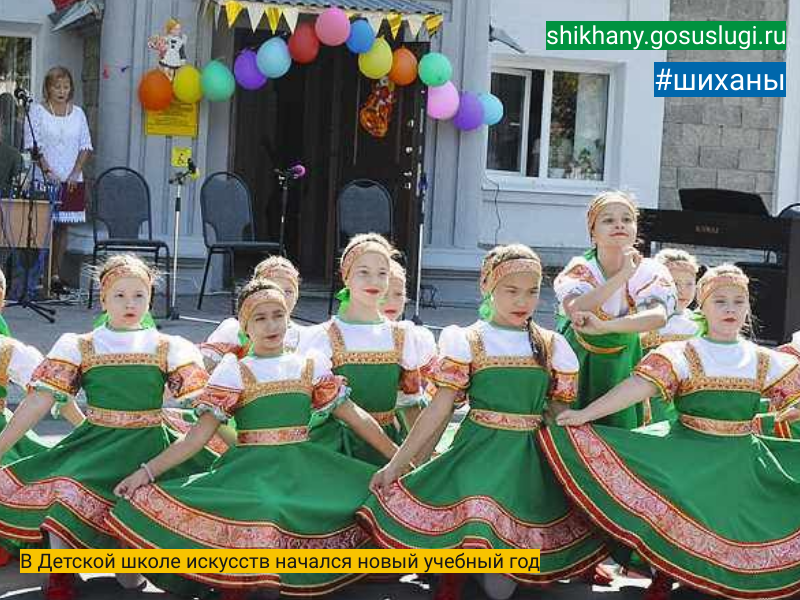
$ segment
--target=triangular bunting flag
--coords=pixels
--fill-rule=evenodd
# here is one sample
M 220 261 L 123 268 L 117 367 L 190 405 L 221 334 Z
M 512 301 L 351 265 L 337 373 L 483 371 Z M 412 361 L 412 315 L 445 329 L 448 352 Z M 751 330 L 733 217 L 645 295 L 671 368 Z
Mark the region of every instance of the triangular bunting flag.
M 261 19 L 264 13 L 264 5 L 256 2 L 247 2 L 245 6 L 246 6 L 247 11 L 250 22 L 251 29 L 254 33 L 259 25 Z
M 419 32 L 422 26 L 424 19 L 424 15 L 414 14 L 410 14 L 405 17 L 412 39 L 416 39 Z
M 273 34 L 277 31 L 280 21 L 282 11 L 280 7 L 273 6 L 269 6 L 266 10 L 268 20 L 271 31 Z
M 347 15 L 348 19 L 352 20 L 358 13 L 356 11 L 352 10 L 345 10 L 345 14 Z
M 241 3 L 236 0 L 227 0 L 225 5 L 228 27 L 233 27 L 235 23 L 237 18 L 243 9 L 244 7 Z
M 431 15 L 426 18 L 424 22 L 427 30 L 431 35 L 435 34 L 443 23 L 443 15 Z
M 299 15 L 298 8 L 294 7 L 286 6 L 281 7 L 283 14 L 283 16 L 291 32 L 294 33 L 297 23 Z
M 214 27 L 218 26 L 222 10 L 221 9 L 221 5 L 215 2 L 214 7 Z
M 389 24 L 392 38 L 396 39 L 402 25 L 403 19 L 402 15 L 398 13 L 391 13 L 387 16 L 387 20 Z
M 384 13 L 376 13 L 366 13 L 363 15 L 366 19 L 372 28 L 376 35 L 378 34 L 382 24 L 384 17 Z

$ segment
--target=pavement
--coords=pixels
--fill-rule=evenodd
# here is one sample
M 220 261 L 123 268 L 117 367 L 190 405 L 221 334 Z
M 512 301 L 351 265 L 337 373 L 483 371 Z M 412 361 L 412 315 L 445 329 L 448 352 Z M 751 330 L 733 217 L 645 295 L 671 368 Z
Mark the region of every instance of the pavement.
M 19 307 L 10 307 L 3 311 L 15 337 L 46 352 L 63 332 L 88 332 L 99 309 L 88 310 L 82 297 L 77 294 L 72 305 L 55 305 L 57 321 L 51 325 L 32 311 Z M 601 599 L 616 600 L 639 600 L 648 580 L 619 577 L 612 587 L 602 588 L 580 583 L 561 583 L 543 588 L 517 589 L 514 599 L 568 600 Z M 184 336 L 194 342 L 201 342 L 214 330 L 215 324 L 230 315 L 230 297 L 226 294 L 206 296 L 203 312 L 196 310 L 196 297 L 181 296 L 178 305 L 182 316 L 209 321 L 187 320 L 169 321 L 156 319 L 160 328 L 165 333 Z M 360 583 L 333 594 L 331 598 L 346 600 L 426 600 L 431 597 L 429 585 L 413 576 L 407 576 L 393 583 Z M 79 588 L 79 598 L 83 600 L 104 600 L 112 597 L 118 600 L 158 600 L 171 597 L 150 585 L 141 591 L 126 591 L 119 587 L 111 574 L 85 574 Z M 0 599 L 40 600 L 43 575 L 19 574 L 17 562 L 0 569 Z M 422 321 L 436 331 L 449 324 L 467 325 L 476 319 L 476 306 L 440 306 L 436 308 L 426 307 L 421 310 Z M 327 317 L 327 300 L 321 292 L 312 291 L 301 297 L 294 315 L 299 321 L 320 322 Z M 52 444 L 70 430 L 63 422 L 47 418 L 35 430 Z M 550 290 L 545 290 L 537 315 L 537 321 L 548 328 L 553 326 L 554 299 Z M 476 582 L 470 582 L 464 592 L 464 600 L 476 600 L 486 597 Z M 705 597 L 687 590 L 680 590 L 673 595 L 674 600 L 694 600 Z M 155 307 L 156 317 L 164 312 L 163 298 L 158 298 Z M 21 395 L 19 390 L 12 390 L 9 398 L 12 408 Z M 411 306 L 407 314 L 414 312 Z

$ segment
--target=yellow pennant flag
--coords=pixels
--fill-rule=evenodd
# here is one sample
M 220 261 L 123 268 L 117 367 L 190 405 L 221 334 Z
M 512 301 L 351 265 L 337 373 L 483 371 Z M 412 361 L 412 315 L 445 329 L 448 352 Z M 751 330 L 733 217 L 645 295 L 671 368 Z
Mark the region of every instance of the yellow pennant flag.
M 430 35 L 435 34 L 443 23 L 443 15 L 430 15 L 424 21 L 426 28 Z
M 269 24 L 272 33 L 274 34 L 278 28 L 282 12 L 281 8 L 276 6 L 269 6 L 266 11 Z
M 288 6 L 281 6 L 283 16 L 291 32 L 294 33 L 298 20 L 299 15 L 299 11 L 296 7 Z
M 239 2 L 235 0 L 228 0 L 225 5 L 225 8 L 228 26 L 233 27 L 239 15 L 244 8 L 244 6 Z
M 402 25 L 403 19 L 402 15 L 398 13 L 388 13 L 387 20 L 389 24 L 392 38 L 396 39 Z

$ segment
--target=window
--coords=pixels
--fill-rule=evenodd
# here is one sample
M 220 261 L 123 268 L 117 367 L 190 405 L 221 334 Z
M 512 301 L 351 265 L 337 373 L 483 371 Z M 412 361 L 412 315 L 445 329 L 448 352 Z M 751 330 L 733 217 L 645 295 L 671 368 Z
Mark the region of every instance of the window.
M 605 73 L 574 72 L 549 69 L 530 70 L 497 68 L 492 72 L 491 91 L 502 100 L 506 111 L 503 121 L 489 130 L 487 158 L 487 168 L 493 171 L 526 177 L 559 180 L 603 181 L 605 176 L 606 136 L 610 76 Z
M 31 64 L 32 42 L 31 38 L 23 37 L 12 37 L 0 36 L 0 139 L 19 148 L 22 146 L 22 134 L 23 130 L 22 115 L 13 96 L 14 91 L 18 86 L 31 91 Z

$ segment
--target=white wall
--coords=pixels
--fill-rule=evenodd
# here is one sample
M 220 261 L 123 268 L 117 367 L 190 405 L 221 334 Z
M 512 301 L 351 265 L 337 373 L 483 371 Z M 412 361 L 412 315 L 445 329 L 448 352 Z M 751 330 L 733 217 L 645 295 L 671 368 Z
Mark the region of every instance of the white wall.
M 561 0 L 557 2 L 531 2 L 527 0 L 491 0 L 492 21 L 526 49 L 526 55 L 521 55 L 496 42 L 490 45 L 491 63 L 528 68 L 577 64 L 602 67 L 610 72 L 612 83 L 607 152 L 608 186 L 587 182 L 578 189 L 567 190 L 548 184 L 499 179 L 491 175 L 492 181 L 483 178 L 479 243 L 488 245 L 498 242 L 520 241 L 539 248 L 577 248 L 589 243 L 584 224 L 585 208 L 592 195 L 604 187 L 632 190 L 644 207 L 657 207 L 663 116 L 663 99 L 653 97 L 653 62 L 666 60 L 666 51 L 545 51 L 545 29 L 547 20 L 669 20 L 669 0 Z M 461 194 L 474 193 L 470 190 L 459 190 Z M 498 213 L 501 225 L 498 232 Z

